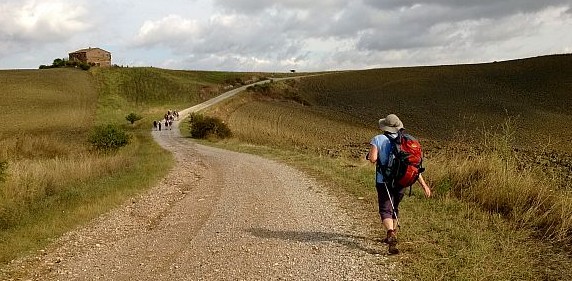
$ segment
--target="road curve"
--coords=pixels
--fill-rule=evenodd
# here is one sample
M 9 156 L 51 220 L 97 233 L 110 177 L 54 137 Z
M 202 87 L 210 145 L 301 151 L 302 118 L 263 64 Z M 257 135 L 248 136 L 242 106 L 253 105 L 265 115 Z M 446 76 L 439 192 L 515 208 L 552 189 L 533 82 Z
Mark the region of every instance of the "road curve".
M 12 266 L 19 270 L 14 280 L 388 280 L 393 275 L 384 246 L 367 235 L 367 231 L 347 213 L 336 198 L 330 195 L 315 181 L 299 171 L 283 164 L 256 156 L 204 146 L 181 137 L 176 123 L 173 130 L 153 131 L 154 138 L 162 146 L 173 153 L 177 164 L 160 183 L 138 198 L 133 198 L 117 209 L 102 216 L 85 227 L 66 234 L 37 255 L 14 262 Z M 209 102 L 181 112 L 185 115 L 199 108 L 211 105 Z

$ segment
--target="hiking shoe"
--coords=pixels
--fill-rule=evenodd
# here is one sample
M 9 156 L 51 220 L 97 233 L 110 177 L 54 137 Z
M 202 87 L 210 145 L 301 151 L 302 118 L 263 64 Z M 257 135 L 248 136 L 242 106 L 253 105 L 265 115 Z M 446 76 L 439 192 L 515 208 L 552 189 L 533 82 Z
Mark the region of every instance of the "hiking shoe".
M 398 248 L 397 249 L 397 245 L 389 245 L 388 247 L 388 251 L 390 255 L 392 255 L 399 254 L 400 252 Z
M 388 230 L 387 235 L 387 236 L 384 240 L 385 243 L 389 245 L 388 250 L 390 254 L 398 254 L 399 252 L 398 247 L 397 249 L 398 239 L 397 241 L 395 230 Z
M 390 245 L 394 245 L 397 244 L 396 231 L 394 230 L 388 230 L 387 233 L 387 235 L 385 239 L 383 239 L 383 242 Z

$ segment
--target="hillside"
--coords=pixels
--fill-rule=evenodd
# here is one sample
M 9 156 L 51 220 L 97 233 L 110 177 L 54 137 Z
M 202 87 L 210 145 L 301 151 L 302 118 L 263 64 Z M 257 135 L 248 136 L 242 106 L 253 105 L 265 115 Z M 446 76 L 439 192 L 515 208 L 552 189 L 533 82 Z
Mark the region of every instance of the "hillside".
M 401 118 L 409 132 L 422 140 L 427 156 L 445 147 L 467 150 L 479 150 L 483 141 L 493 142 L 491 134 L 501 135 L 518 154 L 523 165 L 542 166 L 544 171 L 561 179 L 559 185 L 572 187 L 566 176 L 572 172 L 572 73 L 572 55 L 556 55 L 510 61 L 482 64 L 378 69 L 340 72 L 252 88 L 253 95 L 245 94 L 243 98 L 216 110 L 216 114 L 227 120 L 238 138 L 260 145 L 273 144 L 335 156 L 349 155 L 355 158 L 363 157 L 370 138 L 378 132 L 376 121 L 390 113 L 395 113 Z
M 389 113 L 396 113 L 410 131 L 421 137 L 437 140 L 450 140 L 452 134 L 460 131 L 479 137 L 483 130 L 497 129 L 509 117 L 513 119 L 518 141 L 515 145 L 553 146 L 549 148 L 564 149 L 572 153 L 572 55 L 556 55 L 542 57 L 484 64 L 402 68 L 376 69 L 341 73 L 305 79 L 297 86 L 304 99 L 311 101 L 315 105 L 354 116 L 366 126 L 375 126 L 377 120 Z
M 340 72 L 253 87 L 247 92 L 206 112 L 224 120 L 232 130 L 235 139 L 219 143 L 222 147 L 269 155 L 295 165 L 318 178 L 336 194 L 352 209 L 357 209 L 369 218 L 372 231 L 380 231 L 376 194 L 373 184 L 374 166 L 364 160 L 370 138 L 379 132 L 376 121 L 390 113 L 398 114 L 412 134 L 422 139 L 427 170 L 424 175 L 433 190 L 433 198 L 425 199 L 414 185 L 413 196 L 405 198 L 400 219 L 405 227 L 400 230 L 404 254 L 398 258 L 405 280 L 570 280 L 572 276 L 569 242 L 572 208 L 569 194 L 572 171 L 571 146 L 571 77 L 572 55 L 560 55 L 486 64 L 382 69 Z
M 58 69 L 48 71 L 30 70 L 6 70 L 0 71 L 0 115 L 4 121 L 0 131 L 3 136 L 0 141 L 4 141 L 18 135 L 30 135 L 47 138 L 56 138 L 61 141 L 75 141 L 86 136 L 87 128 L 92 124 L 97 98 L 97 92 L 87 72 Z

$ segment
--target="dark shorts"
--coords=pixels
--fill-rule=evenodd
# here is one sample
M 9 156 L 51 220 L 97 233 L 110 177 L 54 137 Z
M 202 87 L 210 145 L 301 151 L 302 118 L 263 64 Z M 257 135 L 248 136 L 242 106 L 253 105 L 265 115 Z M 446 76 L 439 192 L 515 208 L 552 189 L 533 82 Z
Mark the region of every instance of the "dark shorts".
M 378 198 L 379 212 L 382 220 L 390 218 L 396 219 L 393 213 L 391 202 L 388 195 L 388 190 L 391 197 L 391 199 L 395 208 L 395 213 L 399 216 L 399 211 L 398 207 L 400 202 L 403 198 L 405 193 L 405 187 L 390 187 L 386 189 L 386 183 L 376 183 L 376 187 Z

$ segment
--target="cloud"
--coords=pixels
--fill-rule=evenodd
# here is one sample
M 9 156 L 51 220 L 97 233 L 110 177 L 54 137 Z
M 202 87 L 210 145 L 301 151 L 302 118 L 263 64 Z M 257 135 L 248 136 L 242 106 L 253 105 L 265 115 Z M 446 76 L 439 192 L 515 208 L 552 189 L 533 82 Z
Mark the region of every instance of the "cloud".
M 145 22 L 139 28 L 135 46 L 150 48 L 167 48 L 181 61 L 175 64 L 198 66 L 213 69 L 232 69 L 247 70 L 259 68 L 303 68 L 312 70 L 380 66 L 395 64 L 408 65 L 440 62 L 447 63 L 480 61 L 487 58 L 497 59 L 491 46 L 502 46 L 508 53 L 516 41 L 528 37 L 535 38 L 548 24 L 551 18 L 557 17 L 556 23 L 570 18 L 569 4 L 558 0 L 516 2 L 512 0 L 508 3 L 489 0 L 483 2 L 442 0 L 416 1 L 370 0 L 352 1 L 330 0 L 319 1 L 293 0 L 289 1 L 215 0 L 210 18 L 199 20 L 183 13 Z M 174 65 L 173 59 L 164 64 Z
M 371 26 L 361 34 L 357 47 L 362 50 L 375 50 L 380 51 L 406 49 L 430 48 L 438 46 L 457 46 L 463 47 L 489 43 L 496 41 L 505 41 L 537 32 L 542 23 L 547 11 L 557 9 L 563 15 L 569 8 L 564 6 L 559 7 L 547 6 L 539 10 L 531 9 L 540 5 L 529 5 L 528 13 L 516 12 L 498 18 L 479 16 L 477 12 L 466 16 L 458 16 L 468 11 L 460 11 L 465 8 L 472 9 L 477 8 L 472 6 L 458 6 L 459 4 L 450 6 L 432 5 L 432 3 L 444 4 L 449 1 L 429 1 L 428 5 L 415 4 L 410 6 L 402 6 L 398 9 L 390 10 L 370 10 L 370 18 L 384 18 L 385 22 L 377 27 Z M 484 5 L 478 9 L 489 10 L 496 6 L 492 4 L 488 6 Z M 415 1 L 403 1 L 412 3 Z
M 497 60 L 549 53 L 572 49 L 572 39 L 567 34 L 572 22 L 571 0 L 481 0 L 357 0 L 353 1 L 337 0 L 170 0 L 166 3 L 147 0 L 140 0 L 135 6 L 131 0 L 104 0 L 98 1 L 76 0 L 3 0 L 0 5 L 0 55 L 2 67 L 20 65 L 25 57 L 33 66 L 72 50 L 89 46 L 103 47 L 113 52 L 115 61 L 121 64 L 133 64 L 207 69 L 240 70 L 280 70 L 292 68 L 303 70 L 321 70 L 347 68 L 364 68 L 399 65 L 433 64 Z
M 255 0 L 214 0 L 214 5 L 221 8 L 227 12 L 249 14 L 255 14 L 271 10 L 279 11 L 298 10 L 303 10 L 310 11 L 308 10 L 326 11 L 339 9 L 340 6 L 345 6 L 347 1 L 341 0 L 322 0 L 318 1 L 296 0 L 267 0 L 263 1 Z
M 199 36 L 201 32 L 200 28 L 197 22 L 189 19 L 185 19 L 178 15 L 170 15 L 159 20 L 155 21 L 148 20 L 143 23 L 135 40 L 135 46 L 153 46 L 162 44 L 173 47 L 191 41 Z
M 570 5 L 569 0 L 545 0 L 541 1 L 535 0 L 506 0 L 502 1 L 494 0 L 481 0 L 477 1 L 471 0 L 426 0 L 422 1 L 418 0 L 362 0 L 368 5 L 374 8 L 382 10 L 397 10 L 415 7 L 441 7 L 451 11 L 450 15 L 444 19 L 451 18 L 475 19 L 484 18 L 497 18 L 518 13 L 529 13 L 545 9 L 546 7 L 557 6 Z
M 189 61 L 194 61 L 194 66 L 199 60 L 203 66 L 209 63 L 218 66 L 224 66 L 224 70 L 231 66 L 235 66 L 241 69 L 252 68 L 249 66 L 269 64 L 273 61 L 291 60 L 299 55 L 303 43 L 286 30 L 285 21 L 281 18 L 252 18 L 246 15 L 236 14 L 215 14 L 206 21 L 200 22 L 184 18 L 178 15 L 171 15 L 155 21 L 147 21 L 140 27 L 138 35 L 134 41 L 136 46 L 147 48 L 167 47 L 177 56 L 185 57 Z
M 4 40 L 23 41 L 52 42 L 62 40 L 71 37 L 75 32 L 79 32 L 87 29 L 90 25 L 83 20 L 87 14 L 87 10 L 81 6 L 63 1 L 48 1 L 46 2 L 28 1 L 23 3 L 17 2 L 11 2 L 0 4 L 0 35 Z
M 20 2 L 13 1 L 0 4 L 0 42 L 0 55 L 22 52 L 36 48 L 36 49 L 43 44 L 65 41 L 77 34 L 90 28 L 90 24 L 85 21 L 87 14 L 87 10 L 78 4 L 64 1 L 30 1 Z

